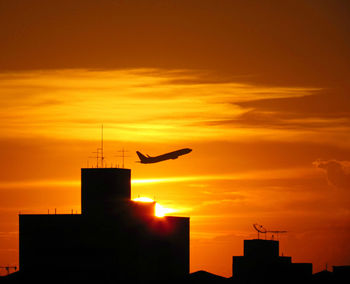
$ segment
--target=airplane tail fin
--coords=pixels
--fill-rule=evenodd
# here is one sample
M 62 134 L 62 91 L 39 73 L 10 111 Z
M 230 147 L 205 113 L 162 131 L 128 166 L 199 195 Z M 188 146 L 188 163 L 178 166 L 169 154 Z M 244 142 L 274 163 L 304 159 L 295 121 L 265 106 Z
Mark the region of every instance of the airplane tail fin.
M 143 155 L 143 154 L 138 151 L 136 151 L 137 154 L 139 158 L 141 163 L 147 160 L 147 157 Z

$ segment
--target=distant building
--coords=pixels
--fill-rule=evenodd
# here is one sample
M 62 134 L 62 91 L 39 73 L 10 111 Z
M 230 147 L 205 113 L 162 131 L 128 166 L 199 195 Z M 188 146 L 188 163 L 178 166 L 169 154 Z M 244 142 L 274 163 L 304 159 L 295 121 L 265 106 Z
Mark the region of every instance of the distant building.
M 42 275 L 46 277 L 67 279 L 71 277 L 72 282 L 78 278 L 100 281 L 100 283 L 151 283 L 173 279 L 181 278 L 189 273 L 189 218 L 168 216 L 161 218 L 155 217 L 155 203 L 145 203 L 132 201 L 130 181 L 132 172 L 128 169 L 112 168 L 89 168 L 81 170 L 81 202 L 82 214 L 52 215 L 19 215 L 19 258 L 21 274 L 33 277 L 38 277 Z
M 315 273 L 312 275 L 312 279 L 311 283 L 316 284 L 327 284 L 331 283 L 331 284 L 335 283 L 334 279 L 334 275 L 333 272 L 329 271 L 326 269 L 319 272 Z
M 341 266 L 333 266 L 333 276 L 336 284 L 337 283 L 349 283 L 350 281 L 350 265 L 345 265 Z
M 232 278 L 235 283 L 242 283 L 246 284 L 255 283 L 298 283 L 294 281 L 310 280 L 312 275 L 312 263 L 292 263 L 291 257 L 279 256 L 279 242 L 275 240 L 251 239 L 253 240 L 244 240 L 244 256 L 233 256 L 233 274 Z
M 332 283 L 330 284 L 350 283 L 350 265 L 345 265 L 347 266 L 333 266 L 333 272 L 329 271 L 326 269 L 316 273 L 312 275 L 312 282 L 310 283 L 317 284 L 327 284 Z

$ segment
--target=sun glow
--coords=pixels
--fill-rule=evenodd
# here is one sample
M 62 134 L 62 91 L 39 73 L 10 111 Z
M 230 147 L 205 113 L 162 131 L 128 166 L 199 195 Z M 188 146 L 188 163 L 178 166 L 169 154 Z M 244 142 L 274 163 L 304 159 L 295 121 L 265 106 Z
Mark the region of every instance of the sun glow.
M 177 211 L 174 209 L 164 207 L 158 203 L 156 203 L 155 206 L 155 216 L 158 217 L 163 217 L 167 214 L 172 213 Z M 132 200 L 140 202 L 156 202 L 152 199 L 147 197 L 139 197 Z
M 151 202 L 149 203 L 154 202 L 154 200 L 150 198 L 146 197 L 139 197 L 132 200 L 135 200 L 133 201 L 142 202 Z

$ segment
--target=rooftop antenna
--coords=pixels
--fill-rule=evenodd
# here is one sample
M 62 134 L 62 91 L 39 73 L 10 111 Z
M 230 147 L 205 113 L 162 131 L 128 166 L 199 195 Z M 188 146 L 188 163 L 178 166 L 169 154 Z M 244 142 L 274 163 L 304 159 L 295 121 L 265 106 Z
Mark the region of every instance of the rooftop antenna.
M 254 229 L 258 232 L 258 240 L 259 238 L 259 234 L 261 233 L 265 234 L 265 240 L 268 232 L 269 233 L 276 234 L 277 236 L 277 241 L 278 239 L 278 234 L 283 233 L 287 233 L 287 231 L 277 230 L 268 230 L 261 225 L 257 224 L 253 224 Z M 274 236 L 273 234 L 272 236 L 272 240 L 273 240 Z
M 270 230 L 266 231 L 266 233 L 272 233 L 272 241 L 274 237 L 273 233 L 274 234 L 276 234 L 276 238 L 278 241 L 278 234 L 283 233 L 287 233 L 287 231 L 277 230 L 268 231 Z
M 122 157 L 122 168 L 124 168 L 124 165 L 125 157 L 130 157 L 126 155 L 125 156 L 125 152 L 129 152 L 123 148 L 122 149 L 122 150 L 117 151 L 122 153 L 120 154 L 122 155 L 116 155 L 116 157 Z
M 17 266 L 0 266 L 0 269 L 5 269 L 7 273 L 8 276 L 10 273 L 10 269 L 14 269 L 16 271 L 17 270 Z
M 101 160 L 101 166 L 103 169 L 104 165 L 104 160 L 103 143 L 103 123 L 101 126 L 101 143 L 100 147 L 96 149 L 96 152 L 91 152 L 97 155 L 94 157 L 88 157 L 91 158 L 96 158 L 96 168 L 99 168 L 99 160 Z
M 94 157 L 90 156 L 89 158 L 96 158 L 96 168 L 100 167 L 99 166 L 99 157 L 100 159 L 99 155 L 99 151 L 100 147 L 99 149 L 98 147 L 96 152 L 91 152 L 97 155 Z
M 103 145 L 103 123 L 101 126 L 101 165 L 103 169 L 104 164 L 104 160 Z
M 260 239 L 260 233 L 265 234 L 265 238 L 266 240 L 266 236 L 267 230 L 261 225 L 257 224 L 253 224 L 254 229 L 258 232 L 258 239 Z

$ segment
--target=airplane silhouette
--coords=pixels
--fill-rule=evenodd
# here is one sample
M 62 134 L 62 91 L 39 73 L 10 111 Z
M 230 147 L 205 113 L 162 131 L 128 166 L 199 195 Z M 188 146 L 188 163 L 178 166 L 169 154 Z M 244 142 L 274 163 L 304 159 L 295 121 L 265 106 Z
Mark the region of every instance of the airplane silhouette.
M 138 151 L 136 151 L 137 154 L 140 160 L 139 162 L 142 163 L 146 164 L 149 163 L 155 163 L 171 159 L 177 159 L 179 156 L 187 154 L 191 152 L 192 150 L 193 149 L 186 148 L 171 152 L 161 155 L 153 157 L 152 157 L 148 155 L 144 155 Z

